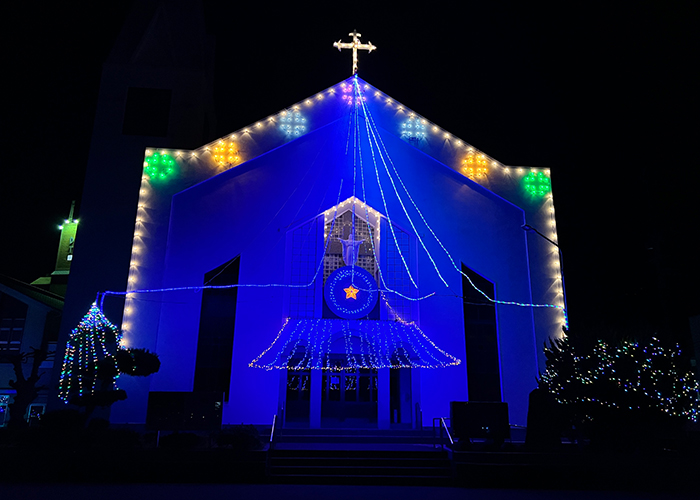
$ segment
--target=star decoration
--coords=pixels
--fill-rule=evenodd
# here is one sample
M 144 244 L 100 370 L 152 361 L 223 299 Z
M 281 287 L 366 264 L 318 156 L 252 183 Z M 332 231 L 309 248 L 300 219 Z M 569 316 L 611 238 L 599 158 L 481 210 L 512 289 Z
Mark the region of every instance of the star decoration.
M 359 289 L 357 289 L 352 285 L 351 285 L 347 288 L 343 289 L 343 290 L 346 294 L 346 299 L 357 299 L 357 294 L 359 291 Z

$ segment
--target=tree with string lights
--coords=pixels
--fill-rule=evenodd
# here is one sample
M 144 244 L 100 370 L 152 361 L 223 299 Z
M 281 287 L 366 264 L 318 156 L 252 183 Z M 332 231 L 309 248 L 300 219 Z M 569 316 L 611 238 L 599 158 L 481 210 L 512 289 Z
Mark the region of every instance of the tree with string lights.
M 698 384 L 679 346 L 666 346 L 654 337 L 648 344 L 627 340 L 614 345 L 565 332 L 563 338 L 552 340 L 545 347 L 546 369 L 539 380 L 539 387 L 551 394 L 559 404 L 567 423 L 600 444 L 606 441 L 619 443 L 634 434 L 648 436 L 652 433 L 661 433 L 680 428 L 688 421 L 698 422 L 699 411 Z
M 145 349 L 135 348 L 124 348 L 121 344 L 121 333 L 117 327 L 109 322 L 97 305 L 93 304 L 78 326 L 73 330 L 67 344 L 59 384 L 59 397 L 65 402 L 84 408 L 87 419 L 97 407 L 106 408 L 118 401 L 127 399 L 127 393 L 117 387 L 117 379 L 122 374 L 133 376 L 147 376 L 157 372 L 161 366 L 157 355 Z

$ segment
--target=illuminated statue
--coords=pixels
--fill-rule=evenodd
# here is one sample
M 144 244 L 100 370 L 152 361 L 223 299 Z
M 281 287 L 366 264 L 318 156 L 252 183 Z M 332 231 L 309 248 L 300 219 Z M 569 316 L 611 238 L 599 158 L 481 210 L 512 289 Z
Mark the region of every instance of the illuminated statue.
M 352 231 L 349 238 L 345 240 L 338 238 L 341 243 L 343 248 L 342 253 L 344 261 L 347 266 L 353 266 L 357 260 L 359 253 L 360 246 L 364 243 L 364 240 L 355 240 L 354 234 Z

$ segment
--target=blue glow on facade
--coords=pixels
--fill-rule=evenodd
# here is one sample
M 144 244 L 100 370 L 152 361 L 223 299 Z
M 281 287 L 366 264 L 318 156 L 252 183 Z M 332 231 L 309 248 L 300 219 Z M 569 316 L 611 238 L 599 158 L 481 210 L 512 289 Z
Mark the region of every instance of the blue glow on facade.
M 509 404 L 512 424 L 525 424 L 528 396 L 540 371 L 538 354 L 545 339 L 559 333 L 562 311 L 557 304 L 556 276 L 540 270 L 551 268 L 551 249 L 522 233 L 523 219 L 535 226 L 551 223 L 546 197 L 537 205 L 525 194 L 519 181 L 500 166 L 489 168 L 489 190 L 460 174 L 466 150 L 449 151 L 441 134 L 428 127 L 421 129 L 421 150 L 407 142 L 402 126 L 406 119 L 386 97 L 359 79 L 350 79 L 299 104 L 299 117 L 290 109 L 266 121 L 233 134 L 242 162 L 224 171 L 210 169 L 203 149 L 184 153 L 178 160 L 180 174 L 168 181 L 170 195 L 152 190 L 144 179 L 140 204 L 150 219 L 138 224 L 122 328 L 126 345 L 139 345 L 159 353 L 162 369 L 146 381 L 123 380 L 123 384 L 145 384 L 139 389 L 125 386 L 130 399 L 112 407 L 113 422 L 137 422 L 145 419 L 147 391 L 192 391 L 205 274 L 240 255 L 240 273 L 237 291 L 229 402 L 224 405 L 224 423 L 267 423 L 285 401 L 280 389 L 286 368 L 298 372 L 309 369 L 313 387 L 314 374 L 342 366 L 379 370 L 380 389 L 388 368 L 411 367 L 412 384 L 401 388 L 413 403 L 420 402 L 425 419 L 449 414 L 449 402 L 468 400 L 466 368 L 457 361 L 466 357 L 460 261 L 495 283 L 496 297 L 488 297 L 496 311 L 503 399 Z M 327 221 L 337 225 L 340 200 L 358 200 L 357 215 L 377 226 L 377 234 L 367 241 L 368 254 L 376 256 L 377 273 L 366 282 L 355 276 L 350 283 L 360 290 L 357 305 L 368 290 L 376 291 L 378 320 L 325 318 L 333 298 L 324 296 L 333 279 L 324 281 L 322 269 L 340 269 L 344 264 L 326 257 L 332 241 L 326 237 Z M 378 427 L 388 425 L 388 384 L 379 392 Z M 340 284 L 336 312 L 352 313 L 344 291 L 348 284 Z M 309 425 L 314 426 L 319 419 L 311 415 Z M 291 292 L 304 289 L 303 299 Z M 412 321 L 396 320 L 407 313 Z

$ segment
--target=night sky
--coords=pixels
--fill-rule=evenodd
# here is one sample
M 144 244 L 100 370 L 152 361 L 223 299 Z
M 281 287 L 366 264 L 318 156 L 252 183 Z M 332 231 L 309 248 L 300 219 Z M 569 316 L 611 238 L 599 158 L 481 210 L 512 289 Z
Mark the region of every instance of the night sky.
M 613 5 L 599 3 L 462 2 L 457 9 L 441 2 L 397 3 L 390 9 L 368 2 L 286 3 L 281 7 L 259 2 L 208 2 L 204 2 L 209 32 L 217 39 L 216 78 L 217 131 L 212 140 L 274 113 L 351 76 L 351 53 L 339 53 L 331 44 L 356 29 L 379 50 L 359 57 L 361 78 L 507 166 L 551 167 L 560 243 L 565 261 L 567 294 L 572 328 L 620 333 L 665 332 L 683 339 L 688 316 L 700 314 L 697 187 L 700 179 L 694 150 L 698 141 L 697 22 L 700 12 L 697 2 L 638 2 Z M 80 200 L 102 66 L 133 2 L 89 2 L 35 5 L 25 3 L 11 7 L 5 16 L 5 75 L 12 89 L 4 94 L 4 139 L 0 201 L 6 223 L 0 260 L 0 272 L 28 282 L 53 270 L 59 234 L 57 227 L 67 215 L 72 199 Z

